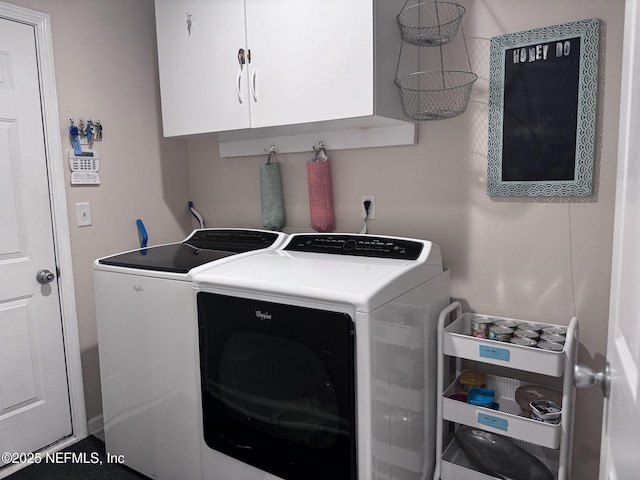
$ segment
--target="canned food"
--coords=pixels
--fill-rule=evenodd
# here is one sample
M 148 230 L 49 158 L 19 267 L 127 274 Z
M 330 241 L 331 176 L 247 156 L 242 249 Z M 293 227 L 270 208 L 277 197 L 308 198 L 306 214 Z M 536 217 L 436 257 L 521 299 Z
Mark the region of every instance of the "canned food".
M 541 325 L 534 323 L 520 323 L 518 326 L 520 329 L 533 331 L 538 332 L 543 329 L 542 325 Z
M 474 337 L 484 339 L 488 339 L 488 331 L 472 331 L 471 335 Z
M 474 316 L 471 320 L 471 326 L 472 332 L 486 332 L 493 323 L 493 321 L 491 318 L 484 316 Z
M 505 327 L 495 326 L 496 325 L 489 327 L 489 339 L 498 341 L 507 342 L 509 341 L 513 333 L 513 329 Z
M 538 342 L 537 348 L 538 346 L 538 348 L 550 351 L 559 352 L 563 350 L 564 346 L 561 344 L 544 341 Z
M 546 419 L 546 420 L 542 418 L 534 412 L 531 412 L 531 418 L 534 420 L 550 424 L 558 425 L 561 421 L 560 417 L 553 419 Z
M 537 400 L 530 402 L 531 412 L 531 418 L 538 421 L 554 424 L 559 424 L 561 420 L 561 414 L 562 410 L 561 407 L 551 400 Z
M 534 340 L 538 338 L 538 333 L 532 330 L 516 329 L 514 332 L 514 336 L 524 338 L 532 339 Z
M 506 320 L 498 320 L 494 321 L 494 325 L 514 329 L 518 328 L 518 322 L 512 320 L 508 320 L 504 319 Z
M 540 339 L 546 342 L 548 342 L 560 344 L 564 344 L 566 339 L 567 338 L 563 335 L 551 334 L 541 334 Z
M 485 373 L 468 370 L 464 370 L 460 375 L 458 379 L 460 386 L 460 394 L 467 394 L 470 389 L 477 387 L 484 387 L 486 380 L 486 375 Z
M 554 326 L 550 327 L 546 327 L 541 330 L 545 334 L 566 336 L 567 330 L 567 329 L 563 327 Z
M 511 343 L 518 345 L 530 347 L 534 347 L 537 346 L 538 342 L 533 339 L 524 337 L 517 337 L 515 336 L 510 339 Z

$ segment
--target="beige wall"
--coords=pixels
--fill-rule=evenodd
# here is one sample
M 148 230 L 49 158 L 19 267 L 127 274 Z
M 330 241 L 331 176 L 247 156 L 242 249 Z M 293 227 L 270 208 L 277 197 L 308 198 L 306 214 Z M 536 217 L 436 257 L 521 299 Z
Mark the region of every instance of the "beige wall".
M 360 225 L 360 195 L 376 193 L 377 219 L 368 223 L 371 233 L 412 236 L 429 239 L 440 244 L 452 277 L 451 296 L 462 301 L 467 310 L 564 324 L 573 315 L 580 317 L 580 361 L 598 369 L 603 365 L 606 343 L 612 235 L 624 1 L 620 0 L 466 0 L 465 26 L 473 65 L 479 76 L 467 114 L 455 119 L 419 124 L 419 145 L 408 147 L 330 151 L 337 231 L 356 231 Z M 162 139 L 156 62 L 153 2 L 147 0 L 10 0 L 16 4 L 51 14 L 61 134 L 65 140 L 68 117 L 89 116 L 100 119 L 105 127 L 105 139 L 98 147 L 101 156 L 100 187 L 67 187 L 81 346 L 88 418 L 101 414 L 101 408 L 91 264 L 93 258 L 137 246 L 136 217 L 144 219 L 153 244 L 177 240 L 193 227 L 185 203 L 192 198 L 211 226 L 260 226 L 259 167 L 264 157 L 220 159 L 215 141 L 189 142 Z M 486 196 L 488 61 L 490 36 L 590 17 L 604 20 L 599 115 L 596 194 L 590 202 L 498 201 Z M 597 478 L 602 400 L 597 389 L 578 391 L 575 445 L 574 478 L 589 480 Z M 282 168 L 288 231 L 309 229 L 305 162 L 310 153 L 278 155 Z M 93 227 L 75 227 L 75 202 L 92 202 Z M 463 46 L 454 43 L 449 59 L 458 67 L 464 67 Z M 439 68 L 438 64 L 427 65 L 425 53 L 423 69 Z
M 611 260 L 624 4 L 624 0 L 467 0 L 465 22 L 472 64 L 479 75 L 468 111 L 461 117 L 445 121 L 419 124 L 419 145 L 408 147 L 330 151 L 336 231 L 356 231 L 360 225 L 360 195 L 376 194 L 377 219 L 369 222 L 370 233 L 413 236 L 437 241 L 451 270 L 451 296 L 462 301 L 467 310 L 545 322 L 565 323 L 575 314 L 580 320 L 579 362 L 598 368 L 603 365 L 606 345 Z M 486 195 L 489 38 L 500 34 L 592 17 L 603 19 L 597 156 L 596 195 L 585 203 L 567 199 L 562 202 L 495 200 Z M 191 141 L 188 146 L 192 196 L 211 225 L 260 226 L 259 165 L 266 157 L 219 158 L 215 141 Z M 596 388 L 577 392 L 574 478 L 588 480 L 597 478 L 600 437 L 602 395 Z M 281 164 L 288 231 L 308 230 L 309 220 L 305 161 L 313 155 L 309 153 L 278 155 Z M 449 67 L 465 68 L 464 46 L 457 42 L 444 52 Z M 428 55 L 423 55 L 423 69 L 439 69 L 439 60 L 426 66 Z
M 104 127 L 104 141 L 95 146 L 100 155 L 100 186 L 67 186 L 67 203 L 71 233 L 76 299 L 87 413 L 89 420 L 102 413 L 92 270 L 92 262 L 97 257 L 136 247 L 139 243 L 135 220 L 143 219 L 153 244 L 180 240 L 191 227 L 187 203 L 189 199 L 189 184 L 185 142 L 162 139 L 155 37 L 153 0 L 10 0 L 14 4 L 50 14 L 51 18 L 61 133 L 66 160 L 69 118 L 89 117 L 101 120 Z M 93 226 L 76 227 L 75 202 L 91 202 Z

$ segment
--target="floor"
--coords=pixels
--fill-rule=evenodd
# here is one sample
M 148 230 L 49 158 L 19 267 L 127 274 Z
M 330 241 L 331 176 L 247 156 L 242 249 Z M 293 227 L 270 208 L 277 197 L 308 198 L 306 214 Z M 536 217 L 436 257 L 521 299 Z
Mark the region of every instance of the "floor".
M 107 458 L 104 442 L 94 434 L 60 451 L 45 457 L 39 462 L 31 464 L 7 477 L 5 480 L 151 480 L 127 467 Z

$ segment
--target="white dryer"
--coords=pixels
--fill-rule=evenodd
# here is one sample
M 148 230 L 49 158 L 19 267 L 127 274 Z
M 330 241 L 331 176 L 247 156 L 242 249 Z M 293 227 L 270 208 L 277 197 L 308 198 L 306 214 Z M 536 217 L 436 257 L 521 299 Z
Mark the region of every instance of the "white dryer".
M 104 428 L 107 453 L 122 456 L 126 465 L 154 479 L 202 480 L 200 453 L 201 422 L 198 417 L 199 392 L 197 335 L 192 284 L 194 274 L 216 264 L 225 264 L 263 249 L 278 247 L 286 239 L 286 234 L 250 229 L 198 229 L 182 242 L 139 249 L 99 259 L 94 262 L 94 273 Z
M 324 479 L 358 480 L 429 478 L 433 471 L 435 448 L 436 325 L 439 312 L 449 303 L 449 275 L 443 266 L 439 247 L 429 241 L 381 236 L 337 234 L 298 234 L 290 236 L 285 246 L 204 271 L 194 277 L 197 307 L 203 427 L 201 445 L 204 477 L 209 480 Z

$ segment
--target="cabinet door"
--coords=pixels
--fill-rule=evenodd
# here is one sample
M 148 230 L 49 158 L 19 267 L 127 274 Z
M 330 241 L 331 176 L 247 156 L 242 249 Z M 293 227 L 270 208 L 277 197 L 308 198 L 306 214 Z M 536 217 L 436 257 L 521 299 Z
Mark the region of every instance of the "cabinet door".
M 247 76 L 246 64 L 239 79 L 240 65 L 238 59 L 239 48 L 246 49 L 244 2 L 237 0 L 155 0 L 159 69 L 164 135 L 171 136 L 245 128 L 249 127 L 249 103 L 246 80 Z
M 246 0 L 247 38 L 252 57 L 249 72 L 251 111 L 251 127 L 261 127 L 373 115 L 373 0 L 270 0 Z

